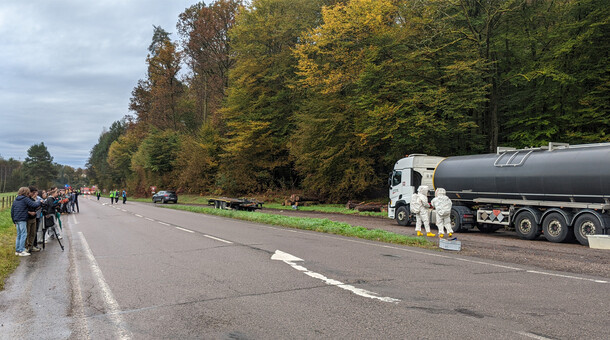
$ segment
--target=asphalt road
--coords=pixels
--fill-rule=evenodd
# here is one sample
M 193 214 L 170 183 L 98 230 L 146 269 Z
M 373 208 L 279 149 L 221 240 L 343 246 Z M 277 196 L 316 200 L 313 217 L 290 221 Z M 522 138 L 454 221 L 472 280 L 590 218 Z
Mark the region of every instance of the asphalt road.
M 108 205 L 108 198 L 97 201 L 84 198 L 81 202 L 81 214 L 63 215 L 65 252 L 53 240 L 44 251 L 25 258 L 0 295 L 0 339 L 34 338 L 55 339 L 202 339 L 398 338 L 402 339 L 449 338 L 472 339 L 610 339 L 608 320 L 610 313 L 610 283 L 604 278 L 543 270 L 536 268 L 477 259 L 458 255 L 257 224 L 161 208 L 149 204 L 135 203 Z

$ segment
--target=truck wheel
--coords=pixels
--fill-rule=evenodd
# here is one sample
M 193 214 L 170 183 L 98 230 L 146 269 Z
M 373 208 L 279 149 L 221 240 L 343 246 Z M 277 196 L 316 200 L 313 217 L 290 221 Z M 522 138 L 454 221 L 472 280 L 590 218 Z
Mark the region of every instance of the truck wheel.
M 523 239 L 533 240 L 539 235 L 540 231 L 540 226 L 536 223 L 534 215 L 528 211 L 524 211 L 518 215 L 515 224 L 515 230 L 519 237 Z
M 476 227 L 483 233 L 492 233 L 502 228 L 501 226 L 490 224 L 480 224 Z
M 462 225 L 460 220 L 458 211 L 452 209 L 450 215 L 450 222 L 452 229 L 454 232 L 458 232 L 463 231 Z
M 577 218 L 574 224 L 574 233 L 577 239 L 580 244 L 588 246 L 589 244 L 588 240 L 587 235 L 599 235 L 603 233 L 599 220 L 592 214 L 587 213 L 582 215 Z
M 548 241 L 559 243 L 559 242 L 563 242 L 569 238 L 570 233 L 570 229 L 567 225 L 567 223 L 563 215 L 557 212 L 551 212 L 544 218 L 542 231 L 545 237 Z
M 400 206 L 396 211 L 396 218 L 397 222 L 399 225 L 404 226 L 409 225 L 411 221 L 410 220 L 409 212 L 406 206 Z

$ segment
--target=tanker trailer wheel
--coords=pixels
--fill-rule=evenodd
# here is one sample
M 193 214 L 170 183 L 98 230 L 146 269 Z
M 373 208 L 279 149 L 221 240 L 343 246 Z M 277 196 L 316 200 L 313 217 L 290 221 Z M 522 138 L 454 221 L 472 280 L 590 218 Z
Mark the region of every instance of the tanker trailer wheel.
M 580 244 L 588 246 L 589 244 L 588 240 L 587 235 L 601 235 L 603 232 L 599 220 L 592 214 L 587 213 L 582 215 L 577 218 L 574 224 L 574 233 L 577 239 Z
M 536 221 L 534 215 L 528 211 L 524 211 L 518 215 L 515 221 L 515 230 L 519 237 L 523 239 L 533 240 L 539 235 L 540 231 L 540 227 Z
M 411 221 L 409 213 L 409 210 L 407 206 L 402 206 L 397 209 L 396 214 L 396 219 L 399 225 L 404 226 L 408 225 L 412 222 Z
M 451 227 L 454 232 L 460 232 L 464 230 L 460 219 L 459 212 L 456 210 L 452 209 L 450 215 L 450 221 Z
M 544 218 L 543 225 L 543 233 L 545 237 L 548 241 L 559 243 L 571 239 L 570 235 L 573 235 L 563 215 L 557 212 L 551 212 Z

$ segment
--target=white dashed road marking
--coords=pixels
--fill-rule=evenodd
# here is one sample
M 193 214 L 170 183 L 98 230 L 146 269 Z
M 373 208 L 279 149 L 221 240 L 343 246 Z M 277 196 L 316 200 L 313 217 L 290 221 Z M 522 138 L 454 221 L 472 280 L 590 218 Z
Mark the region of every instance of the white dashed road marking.
M 225 240 L 218 238 L 208 235 L 202 235 L 205 237 L 215 240 L 229 244 L 233 244 L 233 242 Z
M 193 231 L 179 227 L 175 227 L 175 228 L 186 232 L 193 233 L 195 232 Z

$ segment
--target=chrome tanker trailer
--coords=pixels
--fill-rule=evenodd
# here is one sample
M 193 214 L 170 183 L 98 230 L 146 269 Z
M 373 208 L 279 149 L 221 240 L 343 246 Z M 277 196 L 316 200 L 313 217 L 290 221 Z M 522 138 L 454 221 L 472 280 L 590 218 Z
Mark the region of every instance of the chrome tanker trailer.
M 535 239 L 542 233 L 546 239 L 553 242 L 562 242 L 576 238 L 583 246 L 588 244 L 587 235 L 610 234 L 610 143 L 578 145 L 551 143 L 547 146 L 527 149 L 499 148 L 496 154 L 460 156 L 446 158 L 416 154 L 397 160 L 389 180 L 390 188 L 389 218 L 395 218 L 400 225 L 409 224 L 411 219 L 409 206 L 411 195 L 421 185 L 427 185 L 431 188 L 445 188 L 453 203 L 451 218 L 455 232 L 476 227 L 483 232 L 492 232 L 502 228 L 513 228 L 522 239 Z

